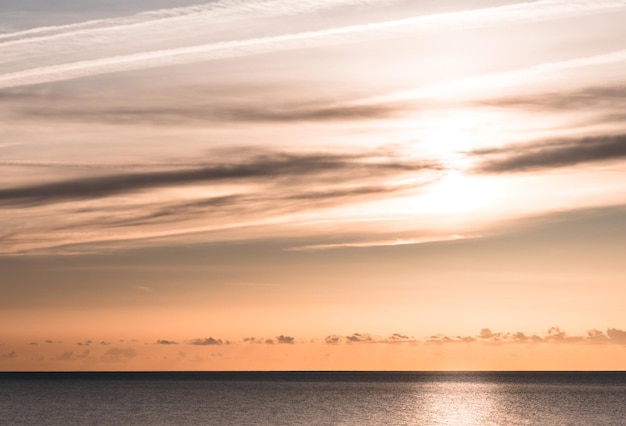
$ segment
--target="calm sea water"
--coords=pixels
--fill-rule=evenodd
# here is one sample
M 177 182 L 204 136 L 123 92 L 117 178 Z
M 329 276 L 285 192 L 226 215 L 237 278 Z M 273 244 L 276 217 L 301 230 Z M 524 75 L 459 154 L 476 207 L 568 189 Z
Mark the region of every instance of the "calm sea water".
M 577 373 L 481 373 L 297 372 L 273 373 L 0 373 L 0 424 L 5 425 L 191 425 L 202 424 L 225 425 L 290 425 L 309 424 L 332 425 L 438 425 L 626 425 L 626 372 Z

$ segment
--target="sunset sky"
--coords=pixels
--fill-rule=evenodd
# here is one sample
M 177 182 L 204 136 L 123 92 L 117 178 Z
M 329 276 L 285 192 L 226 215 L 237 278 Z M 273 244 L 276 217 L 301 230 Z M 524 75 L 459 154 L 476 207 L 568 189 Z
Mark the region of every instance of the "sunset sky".
M 203 3 L 191 0 L 0 0 L 0 370 L 425 370 L 626 369 L 626 0 L 545 0 L 522 2 L 499 0 L 219 0 Z

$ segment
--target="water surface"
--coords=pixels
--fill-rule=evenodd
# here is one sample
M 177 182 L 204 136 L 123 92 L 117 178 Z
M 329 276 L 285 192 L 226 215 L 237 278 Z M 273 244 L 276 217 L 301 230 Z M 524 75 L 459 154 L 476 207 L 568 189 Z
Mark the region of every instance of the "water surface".
M 626 372 L 520 372 L 498 373 L 354 372 L 276 372 L 178 373 L 0 373 L 0 424 L 94 425 L 99 424 L 149 425 L 206 424 L 286 424 L 356 425 L 367 424 L 472 425 L 623 425 L 626 420 Z

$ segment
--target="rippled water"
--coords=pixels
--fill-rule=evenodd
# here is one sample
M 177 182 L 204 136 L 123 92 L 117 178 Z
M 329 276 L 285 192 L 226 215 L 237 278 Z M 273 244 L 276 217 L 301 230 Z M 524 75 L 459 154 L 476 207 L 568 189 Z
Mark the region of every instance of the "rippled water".
M 169 425 L 184 424 L 317 424 L 340 425 L 384 424 L 451 425 L 621 425 L 626 424 L 626 373 L 311 373 L 116 373 L 0 374 L 0 424 L 56 425 L 87 424 Z

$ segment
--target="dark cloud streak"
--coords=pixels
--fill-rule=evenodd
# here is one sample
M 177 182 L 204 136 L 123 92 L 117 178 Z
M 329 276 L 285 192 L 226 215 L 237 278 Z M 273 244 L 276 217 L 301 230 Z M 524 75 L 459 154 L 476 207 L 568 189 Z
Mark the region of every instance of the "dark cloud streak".
M 484 161 L 478 165 L 477 171 L 481 173 L 507 173 L 531 171 L 552 168 L 572 166 L 585 163 L 612 161 L 626 159 L 626 134 L 604 136 L 541 142 L 525 145 L 520 145 L 488 150 L 471 151 L 470 156 L 484 157 Z
M 501 107 L 519 107 L 527 109 L 553 109 L 561 111 L 566 110 L 578 110 L 582 109 L 623 106 L 626 102 L 626 86 L 599 86 L 597 87 L 589 87 L 579 90 L 567 92 L 550 92 L 531 95 L 512 97 L 505 97 L 480 101 L 481 105 Z
M 384 174 L 395 172 L 414 172 L 426 169 L 437 169 L 438 165 L 431 163 L 402 161 L 388 158 L 383 161 L 373 161 L 374 157 L 351 155 L 313 154 L 267 154 L 255 157 L 250 160 L 238 163 L 210 165 L 203 167 L 189 169 L 165 170 L 137 173 L 125 173 L 52 182 L 0 190 L 0 203 L 6 204 L 33 205 L 83 199 L 90 199 L 178 185 L 249 180 L 257 183 L 277 180 L 282 178 L 301 179 L 305 177 L 331 175 L 331 180 L 351 178 L 361 175 Z
M 290 122 L 311 121 L 321 122 L 330 121 L 374 119 L 382 119 L 391 117 L 403 111 L 402 107 L 395 105 L 338 105 L 317 103 L 308 105 L 260 106 L 230 106 L 226 105 L 218 107 L 202 105 L 162 108 L 116 106 L 104 108 L 87 105 L 81 109 L 50 105 L 34 108 L 29 106 L 13 109 L 12 113 L 21 117 L 84 122 L 99 122 L 119 124 L 130 124 L 147 123 L 163 125 L 190 124 L 194 122 L 279 122 L 286 123 Z

